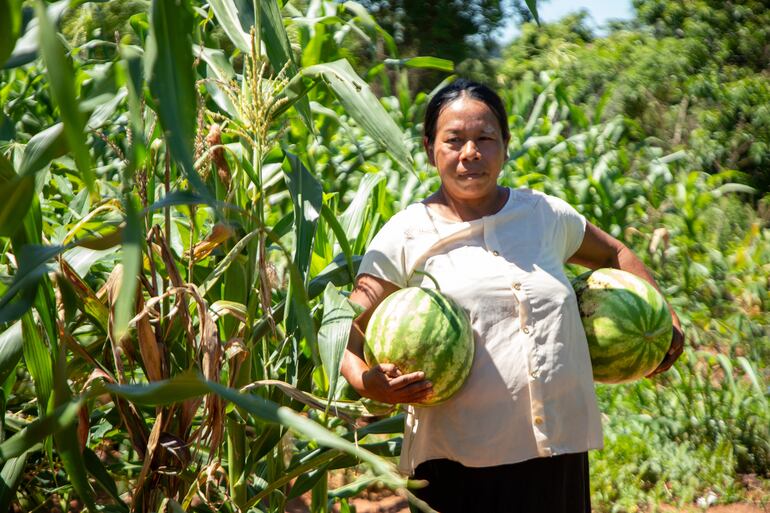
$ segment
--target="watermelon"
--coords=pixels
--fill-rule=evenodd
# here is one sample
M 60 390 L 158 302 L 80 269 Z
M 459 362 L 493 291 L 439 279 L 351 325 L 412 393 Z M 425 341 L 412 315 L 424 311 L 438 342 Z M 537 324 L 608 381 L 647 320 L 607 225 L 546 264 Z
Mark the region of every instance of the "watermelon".
M 366 328 L 364 351 L 365 360 L 369 366 L 385 363 L 394 363 L 404 374 L 422 370 L 433 386 L 433 395 L 426 401 L 418 404 L 422 406 L 437 404 L 446 400 L 459 390 L 469 374 L 474 354 L 474 339 L 468 315 L 458 304 L 435 290 L 415 287 L 409 287 L 398 290 L 383 300 L 373 313 Z
M 630 273 L 621 270 L 605 268 L 589 272 L 575 278 L 572 283 L 577 296 L 580 314 L 588 342 L 594 380 L 603 383 L 621 383 L 637 380 L 652 372 L 663 360 L 670 346 L 672 335 L 672 321 L 670 312 L 662 295 L 646 281 Z

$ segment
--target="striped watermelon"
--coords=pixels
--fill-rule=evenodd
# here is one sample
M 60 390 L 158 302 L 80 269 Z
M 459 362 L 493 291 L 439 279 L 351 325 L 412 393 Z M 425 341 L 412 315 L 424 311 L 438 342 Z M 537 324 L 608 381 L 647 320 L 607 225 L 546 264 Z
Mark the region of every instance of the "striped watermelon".
M 446 400 L 461 388 L 470 371 L 474 354 L 474 341 L 469 319 L 465 311 L 456 303 L 435 290 L 415 287 L 411 287 L 398 290 L 386 298 L 374 311 L 368 323 L 365 335 L 365 359 L 368 365 L 373 366 L 379 363 L 394 363 L 404 374 L 422 370 L 433 387 L 433 396 L 427 401 L 419 404 L 424 406 L 436 404 Z
M 672 338 L 672 324 L 671 315 L 662 295 L 646 281 L 630 273 L 615 269 L 600 269 L 580 275 L 572 281 L 578 300 L 580 314 L 587 337 L 595 381 L 606 383 L 621 383 L 640 379 L 655 369 L 664 358 Z

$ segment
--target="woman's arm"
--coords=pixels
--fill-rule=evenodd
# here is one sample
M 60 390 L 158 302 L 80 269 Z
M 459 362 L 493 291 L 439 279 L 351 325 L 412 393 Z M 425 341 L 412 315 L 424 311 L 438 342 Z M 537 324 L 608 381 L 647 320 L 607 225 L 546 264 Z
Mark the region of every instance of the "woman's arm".
M 568 262 L 578 264 L 593 269 L 611 267 L 629 272 L 647 281 L 660 291 L 660 289 L 652 276 L 639 258 L 622 243 L 591 223 L 587 223 L 585 235 L 581 245 Z M 670 368 L 683 351 L 684 339 L 679 319 L 675 312 L 669 307 L 672 316 L 673 330 L 671 345 L 664 360 L 648 377 L 664 372 Z
M 393 404 L 420 402 L 429 398 L 432 391 L 432 384 L 424 379 L 424 373 L 420 371 L 402 375 L 395 365 L 388 363 L 380 364 L 371 368 L 365 363 L 363 348 L 365 329 L 371 315 L 376 307 L 389 295 L 398 290 L 397 286 L 385 280 L 364 274 L 358 277 L 355 288 L 351 294 L 350 300 L 364 307 L 365 311 L 353 322 L 347 347 L 343 356 L 341 372 L 345 378 L 360 395 L 380 402 Z

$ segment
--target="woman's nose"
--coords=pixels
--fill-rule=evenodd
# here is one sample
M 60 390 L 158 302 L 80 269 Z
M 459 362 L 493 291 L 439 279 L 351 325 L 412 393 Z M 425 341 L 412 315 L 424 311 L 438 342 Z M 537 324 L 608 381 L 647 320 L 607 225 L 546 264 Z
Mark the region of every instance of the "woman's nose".
M 481 156 L 479 150 L 477 146 L 473 140 L 468 140 L 463 146 L 460 156 L 461 160 L 478 160 Z

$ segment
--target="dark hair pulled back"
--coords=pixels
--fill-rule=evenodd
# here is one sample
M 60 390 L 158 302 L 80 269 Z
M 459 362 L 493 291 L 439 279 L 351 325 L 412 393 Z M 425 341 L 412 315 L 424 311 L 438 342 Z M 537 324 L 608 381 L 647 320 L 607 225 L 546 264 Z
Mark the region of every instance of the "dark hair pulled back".
M 502 101 L 498 94 L 484 84 L 466 79 L 460 78 L 437 91 L 430 101 L 425 112 L 424 125 L 424 134 L 430 145 L 435 141 L 437 121 L 440 113 L 446 105 L 464 96 L 483 102 L 488 106 L 498 121 L 504 140 L 508 140 L 510 136 L 506 111 Z

